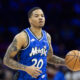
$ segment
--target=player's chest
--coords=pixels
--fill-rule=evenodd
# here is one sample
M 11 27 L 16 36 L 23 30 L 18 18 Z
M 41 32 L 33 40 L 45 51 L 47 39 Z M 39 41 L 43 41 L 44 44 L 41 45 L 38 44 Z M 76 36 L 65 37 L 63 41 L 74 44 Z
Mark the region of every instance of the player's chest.
M 43 40 L 44 41 L 36 41 L 30 42 L 30 47 L 29 45 L 30 51 L 29 55 L 30 57 L 33 56 L 47 56 L 47 54 L 49 47 L 47 41 Z

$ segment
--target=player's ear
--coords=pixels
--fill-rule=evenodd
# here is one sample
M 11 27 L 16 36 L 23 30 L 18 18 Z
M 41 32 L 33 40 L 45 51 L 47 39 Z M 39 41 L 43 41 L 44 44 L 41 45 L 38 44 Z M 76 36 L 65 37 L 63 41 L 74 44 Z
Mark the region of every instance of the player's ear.
M 31 24 L 31 18 L 28 19 L 30 24 Z

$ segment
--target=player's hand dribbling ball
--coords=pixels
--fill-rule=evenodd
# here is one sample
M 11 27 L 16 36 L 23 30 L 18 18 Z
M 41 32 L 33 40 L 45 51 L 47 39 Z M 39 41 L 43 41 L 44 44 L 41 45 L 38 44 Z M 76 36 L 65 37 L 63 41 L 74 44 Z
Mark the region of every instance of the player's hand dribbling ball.
M 73 51 L 69 51 L 65 58 L 65 62 L 67 67 L 71 70 L 74 71 L 79 71 L 80 69 L 80 51 L 76 50 L 71 50 Z

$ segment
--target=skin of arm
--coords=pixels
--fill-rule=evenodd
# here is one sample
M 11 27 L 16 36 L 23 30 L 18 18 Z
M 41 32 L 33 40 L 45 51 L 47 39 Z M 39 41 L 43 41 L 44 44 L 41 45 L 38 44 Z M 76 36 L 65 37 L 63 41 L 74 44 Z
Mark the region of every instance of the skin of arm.
M 34 66 L 35 65 L 28 66 L 21 64 L 17 61 L 14 60 L 14 58 L 18 53 L 21 49 L 21 48 L 26 46 L 28 44 L 28 40 L 27 37 L 24 32 L 22 32 L 20 33 L 14 37 L 13 41 L 12 42 L 8 48 L 4 57 L 3 63 L 10 68 L 17 70 L 21 70 L 26 72 L 32 76 L 32 77 L 37 78 L 40 74 L 41 73 L 42 73 L 41 69 L 40 71 L 39 68 Z M 25 36 L 26 36 L 26 37 L 25 38 Z
M 51 64 L 56 64 L 61 66 L 65 66 L 65 59 L 59 57 L 55 55 L 53 55 L 53 51 L 51 43 L 51 37 L 47 32 L 47 36 L 49 44 L 49 49 L 47 57 L 47 62 Z
M 20 32 L 22 33 L 17 34 L 14 38 L 12 42 L 8 48 L 4 57 L 3 62 L 5 65 L 13 69 L 17 70 L 21 70 L 25 71 L 26 66 L 19 63 L 13 59 L 18 53 L 23 45 L 24 45 L 25 41 L 27 42 L 25 36 L 24 38 L 25 33 L 24 32 Z

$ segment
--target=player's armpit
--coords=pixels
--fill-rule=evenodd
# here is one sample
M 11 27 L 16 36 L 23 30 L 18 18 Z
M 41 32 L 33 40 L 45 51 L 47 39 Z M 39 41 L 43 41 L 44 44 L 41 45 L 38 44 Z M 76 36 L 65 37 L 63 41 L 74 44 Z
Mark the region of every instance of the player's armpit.
M 4 57 L 4 60 L 3 61 L 5 65 L 13 69 L 20 70 L 24 70 L 25 66 L 17 62 L 13 59 L 18 53 L 23 45 L 24 45 L 25 41 L 26 38 L 20 36 L 24 35 L 22 33 L 17 35 L 16 35 L 12 42 L 8 48 Z

